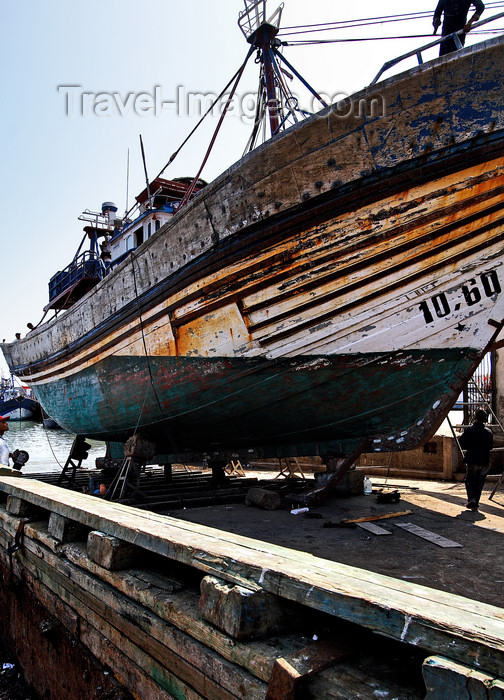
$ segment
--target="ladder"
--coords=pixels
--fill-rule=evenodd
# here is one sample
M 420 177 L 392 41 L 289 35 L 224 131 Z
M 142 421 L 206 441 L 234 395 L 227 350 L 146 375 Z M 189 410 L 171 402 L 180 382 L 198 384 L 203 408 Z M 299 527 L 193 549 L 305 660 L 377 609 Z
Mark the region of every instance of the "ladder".
M 114 501 L 122 501 L 125 497 L 128 490 L 129 492 L 128 497 L 132 498 L 137 495 L 141 494 L 140 485 L 140 477 L 142 469 L 145 469 L 145 463 L 134 457 L 129 456 L 124 459 L 121 467 L 109 488 L 108 493 L 109 500 Z
M 76 435 L 73 442 L 69 455 L 61 472 L 56 485 L 61 486 L 64 480 L 69 482 L 70 487 L 76 487 L 76 471 L 81 468 L 82 463 L 88 456 L 88 452 L 91 446 L 90 444 L 86 442 L 85 437 L 81 435 Z
M 487 399 L 474 379 L 472 377 L 467 384 L 467 395 L 476 396 L 478 400 L 466 401 L 462 402 L 462 406 L 469 406 L 473 407 L 473 413 L 478 409 L 482 408 L 488 412 L 493 418 L 492 426 L 497 426 L 504 436 L 504 428 L 498 419 Z M 449 427 L 457 445 L 460 454 L 463 459 L 464 453 L 461 447 L 459 440 L 449 414 L 448 413 L 447 419 Z M 490 501 L 497 491 L 504 477 L 504 471 L 503 471 L 489 497 Z M 504 450 L 504 447 L 498 447 L 491 450 L 494 452 Z M 470 425 L 461 425 L 459 427 L 465 429 Z

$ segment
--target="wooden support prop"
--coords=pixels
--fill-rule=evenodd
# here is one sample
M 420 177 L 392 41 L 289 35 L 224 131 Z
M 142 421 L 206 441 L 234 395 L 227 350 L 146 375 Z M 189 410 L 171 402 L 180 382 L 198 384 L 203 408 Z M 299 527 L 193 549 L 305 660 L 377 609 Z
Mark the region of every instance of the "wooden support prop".
M 241 464 L 240 460 L 230 460 L 226 466 L 225 471 L 229 476 L 233 476 L 244 477 L 246 476 L 245 472 Z
M 60 542 L 68 542 L 76 540 L 84 540 L 87 538 L 88 530 L 89 529 L 79 523 L 52 512 L 49 518 L 48 529 L 50 535 Z
M 285 628 L 288 620 L 287 602 L 269 593 L 262 591 L 252 591 L 241 586 L 231 585 L 226 582 L 211 576 L 205 576 L 200 585 L 201 594 L 199 605 L 200 612 L 205 619 L 235 639 L 246 639 L 259 638 L 271 634 L 277 634 Z
M 98 531 L 93 531 L 88 534 L 87 547 L 88 555 L 93 561 L 108 570 L 118 570 L 127 568 L 133 565 L 139 553 L 135 547 L 117 538 Z
M 163 465 L 163 472 L 164 480 L 167 481 L 172 481 L 173 479 L 173 466 L 171 463 L 167 463 Z
M 280 477 L 291 478 L 300 478 L 304 480 L 306 479 L 305 475 L 303 471 L 302 466 L 298 459 L 295 457 L 288 457 L 279 459 L 279 467 L 280 471 L 274 478 L 276 479 Z
M 424 661 L 422 669 L 427 692 L 424 700 L 439 700 L 443 698 L 463 698 L 467 700 L 504 700 L 504 680 L 446 658 L 438 656 L 431 656 Z
M 276 659 L 265 700 L 294 700 L 297 688 L 302 681 L 339 661 L 353 651 L 353 645 L 349 644 L 344 645 L 336 641 L 326 640 L 314 644 L 301 650 L 287 661 L 283 658 Z
M 301 499 L 305 504 L 313 505 L 322 503 L 330 494 L 336 485 L 340 482 L 359 456 L 365 451 L 369 443 L 368 439 L 362 441 L 352 453 L 344 457 L 340 462 L 336 470 L 332 473 L 328 472 L 328 478 L 324 485 L 309 491 L 301 495 Z
M 29 502 L 16 496 L 10 495 L 7 499 L 7 510 L 10 514 L 23 517 L 29 516 L 35 513 L 38 510 Z

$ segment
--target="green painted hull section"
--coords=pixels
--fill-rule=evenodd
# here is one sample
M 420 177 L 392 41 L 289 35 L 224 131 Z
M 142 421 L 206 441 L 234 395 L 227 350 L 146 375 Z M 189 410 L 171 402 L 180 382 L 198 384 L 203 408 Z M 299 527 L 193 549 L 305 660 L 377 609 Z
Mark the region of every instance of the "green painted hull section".
M 326 451 L 348 452 L 368 436 L 376 449 L 386 451 L 411 448 L 423 442 L 437 426 L 455 400 L 465 380 L 474 369 L 474 356 L 469 350 L 413 351 L 384 354 L 293 358 L 277 361 L 223 358 L 113 357 L 75 375 L 36 387 L 38 397 L 47 412 L 67 430 L 101 440 L 123 442 L 137 430 L 157 444 L 159 454 L 181 454 L 186 451 L 255 448 L 269 454 L 313 454 Z

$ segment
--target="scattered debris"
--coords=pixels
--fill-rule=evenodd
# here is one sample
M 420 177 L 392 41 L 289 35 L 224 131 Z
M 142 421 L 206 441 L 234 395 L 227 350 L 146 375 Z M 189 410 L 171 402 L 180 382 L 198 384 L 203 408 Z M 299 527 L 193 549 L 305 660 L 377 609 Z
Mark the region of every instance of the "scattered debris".
M 354 519 L 345 519 L 339 522 L 341 524 L 366 522 L 397 517 L 413 514 L 411 510 L 405 510 L 407 511 L 389 513 L 385 514 Z
M 400 494 L 398 490 L 386 492 L 382 490 L 377 493 L 376 502 L 379 503 L 395 503 L 399 502 L 400 498 Z
M 461 547 L 464 546 L 437 534 L 424 529 L 412 523 L 395 523 L 397 527 L 403 528 L 409 532 L 429 541 L 441 547 Z
M 373 523 L 369 522 L 362 522 L 357 524 L 357 526 L 375 535 L 391 535 L 392 532 L 381 527 Z

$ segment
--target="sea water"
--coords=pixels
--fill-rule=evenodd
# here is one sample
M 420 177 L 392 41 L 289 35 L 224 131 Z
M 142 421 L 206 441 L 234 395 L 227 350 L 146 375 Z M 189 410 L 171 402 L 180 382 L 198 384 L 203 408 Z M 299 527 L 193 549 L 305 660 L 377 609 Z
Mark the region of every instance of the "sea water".
M 62 429 L 46 429 L 41 422 L 23 421 L 15 421 L 9 420 L 9 431 L 3 435 L 8 443 L 11 453 L 16 449 L 28 451 L 29 460 L 22 470 L 23 475 L 37 472 L 48 472 L 61 471 L 69 455 L 75 436 Z M 87 459 L 81 464 L 85 467 L 94 468 L 96 458 L 105 456 L 105 443 L 86 439 L 91 446 Z

